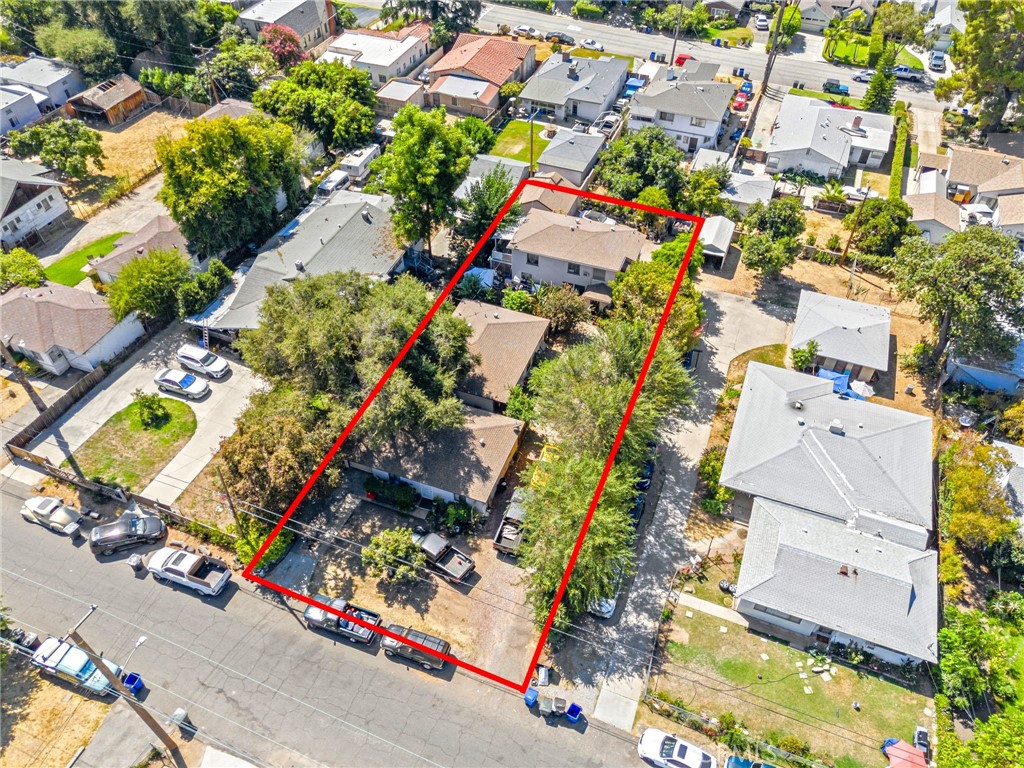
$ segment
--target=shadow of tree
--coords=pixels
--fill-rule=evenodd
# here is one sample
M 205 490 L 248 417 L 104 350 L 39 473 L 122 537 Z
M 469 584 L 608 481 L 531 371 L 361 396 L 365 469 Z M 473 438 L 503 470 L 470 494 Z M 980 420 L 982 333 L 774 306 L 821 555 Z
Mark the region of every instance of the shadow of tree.
M 33 694 L 40 684 L 40 679 L 38 674 L 25 658 L 15 655 L 8 662 L 2 673 L 2 685 L 0 685 L 0 699 L 3 709 L 3 716 L 0 720 L 0 749 L 6 748 L 10 742 L 13 729 L 28 712 L 28 704 Z

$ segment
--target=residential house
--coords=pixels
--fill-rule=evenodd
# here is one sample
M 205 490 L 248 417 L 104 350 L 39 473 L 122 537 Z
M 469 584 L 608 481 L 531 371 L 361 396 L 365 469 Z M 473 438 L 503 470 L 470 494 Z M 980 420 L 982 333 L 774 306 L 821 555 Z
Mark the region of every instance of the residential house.
M 888 308 L 873 304 L 843 299 L 802 289 L 790 343 L 790 349 L 802 348 L 812 341 L 818 344 L 818 352 L 815 364 L 817 368 L 849 374 L 851 380 L 870 381 L 876 373 L 888 371 L 890 343 L 890 312 Z
M 945 157 L 948 164 L 945 171 L 948 182 L 948 193 L 956 203 L 979 203 L 994 208 L 1000 195 L 1024 192 L 1024 159 L 984 149 L 977 149 L 960 146 L 950 146 Z
M 167 215 L 158 214 L 141 227 L 136 233 L 124 235 L 115 243 L 112 251 L 106 255 L 92 261 L 82 267 L 82 271 L 95 277 L 100 283 L 108 285 L 114 282 L 122 269 L 129 263 L 153 250 L 174 250 L 190 261 L 194 268 L 199 267 L 198 260 L 189 252 L 188 243 L 177 223 Z
M 1024 193 L 999 195 L 992 220 L 993 225 L 1004 233 L 1015 237 L 1018 241 L 1019 249 L 1024 252 Z
M 367 29 L 345 31 L 329 44 L 325 52 L 320 56 L 319 61 L 340 61 L 349 66 L 368 73 L 376 88 L 395 78 L 407 75 L 429 55 L 430 24 L 423 22 L 417 22 L 397 31 L 389 32 Z
M 29 358 L 51 373 L 59 375 L 71 368 L 87 372 L 118 354 L 145 332 L 134 314 L 116 324 L 106 300 L 95 293 L 58 284 L 47 283 L 37 288 L 16 287 L 0 296 L 0 314 L 3 318 L 3 328 L 0 332 L 0 342 Z
M 487 411 L 502 411 L 507 402 L 510 390 L 525 383 L 529 371 L 542 351 L 550 323 L 547 319 L 524 313 L 513 311 L 497 305 L 463 299 L 456 308 L 453 315 L 466 321 L 473 330 L 468 342 L 469 351 L 479 361 L 468 378 L 460 384 L 456 394 L 467 405 Z
M 382 117 L 392 117 L 403 108 L 411 104 L 419 108 L 424 108 L 427 104 L 427 96 L 425 84 L 409 78 L 400 77 L 389 81 L 377 91 L 377 101 L 374 108 L 375 114 Z
M 201 114 L 198 119 L 213 120 L 222 117 L 228 117 L 232 119 L 237 119 L 252 115 L 266 115 L 262 111 L 257 109 L 251 102 L 235 98 L 225 98 Z
M 732 172 L 729 177 L 729 183 L 719 196 L 735 205 L 739 214 L 743 217 L 752 205 L 757 202 L 766 205 L 770 202 L 774 194 L 776 181 L 770 176 L 762 173 Z
M 465 178 L 457 189 L 454 196 L 458 201 L 467 196 L 472 185 L 497 169 L 502 167 L 509 176 L 514 189 L 523 180 L 529 177 L 529 163 L 494 155 L 480 154 L 474 157 Z
M 133 117 L 147 107 L 147 100 L 145 91 L 139 83 L 128 75 L 121 73 L 69 99 L 68 104 L 72 109 L 74 116 L 86 119 L 101 119 L 111 126 L 118 125 Z
M 941 188 L 934 191 L 904 196 L 903 201 L 912 208 L 911 221 L 929 242 L 941 243 L 949 234 L 960 231 L 961 217 L 960 207 L 946 196 L 944 183 Z
M 927 23 L 925 29 L 926 35 L 934 36 L 933 48 L 944 52 L 948 51 L 953 41 L 954 33 L 961 35 L 966 32 L 966 20 L 964 12 L 960 9 L 958 0 L 935 0 L 933 4 L 930 0 L 926 4 L 935 13 Z
M 537 171 L 541 173 L 557 173 L 578 188 L 583 188 L 587 180 L 597 163 L 600 152 L 605 148 L 606 137 L 601 133 L 590 134 L 560 128 L 537 159 Z
M 484 515 L 492 504 L 500 482 L 510 466 L 518 446 L 524 424 L 520 420 L 466 406 L 466 421 L 461 428 L 443 430 L 423 439 L 401 437 L 372 450 L 365 447 L 355 449 L 345 462 L 349 466 L 370 473 L 383 480 L 398 481 L 412 486 L 420 495 L 424 506 L 431 506 L 434 499 L 467 504 Z
M 43 96 L 43 100 L 37 103 L 40 110 L 44 112 L 50 111 L 66 103 L 68 99 L 85 89 L 85 83 L 78 69 L 61 61 L 31 54 L 28 58 L 16 64 L 0 66 L 0 84 L 7 86 L 23 86 Z
M 299 38 L 304 50 L 310 50 L 326 40 L 335 33 L 335 14 L 332 0 L 264 0 L 239 13 L 236 23 L 254 39 L 258 38 L 261 30 L 267 25 L 279 25 L 287 27 L 294 31 Z
M 633 96 L 630 106 L 628 126 L 632 132 L 651 125 L 659 126 L 684 150 L 689 152 L 716 146 L 723 130 L 723 123 L 728 121 L 730 104 L 736 89 L 732 83 L 714 82 L 710 79 L 701 81 L 686 80 L 670 69 L 666 79 L 656 80 Z
M 606 286 L 616 275 L 651 249 L 650 244 L 639 231 L 621 224 L 611 225 L 536 209 L 527 214 L 510 240 L 509 253 L 493 252 L 492 265 L 509 270 L 513 277 L 528 283 L 561 285 L 572 284 L 582 293 L 596 286 Z
M 500 87 L 508 82 L 521 81 L 532 75 L 536 66 L 535 48 L 533 44 L 511 41 L 490 36 L 460 33 L 450 51 L 430 67 L 428 95 L 430 105 L 436 107 L 444 105 L 449 112 L 485 117 L 498 107 Z
M 392 197 L 385 195 L 371 195 L 349 190 L 335 191 L 324 203 L 319 198 L 263 246 L 251 267 L 239 277 L 237 289 L 202 319 L 204 326 L 230 339 L 241 329 L 257 328 L 259 320 L 259 311 L 267 286 L 288 283 L 300 277 L 350 270 L 383 279 L 402 271 L 405 248 L 397 244 L 391 226 L 390 212 Z
M 29 89 L 0 86 L 0 135 L 5 135 L 12 130 L 25 127 L 25 125 L 39 119 L 41 115 L 37 102 L 33 94 L 42 99 L 41 94 L 37 94 Z
M 738 17 L 743 10 L 745 4 L 745 0 L 705 0 L 704 5 L 711 15 L 712 19 L 720 19 L 728 17 Z
M 1002 359 L 991 356 L 967 355 L 961 356 L 954 346 L 947 358 L 946 370 L 953 382 L 993 391 L 1005 392 L 1010 395 L 1017 395 L 1024 390 L 1024 339 L 1013 350 L 1012 356 L 1008 359 Z
M 1024 446 L 996 440 L 992 440 L 992 446 L 1006 451 L 1009 455 L 1013 465 L 1000 480 L 1006 498 L 1017 520 L 1018 527 L 1024 535 Z
M 49 168 L 0 155 L 0 240 L 5 249 L 18 245 L 30 246 L 43 241 L 57 224 L 62 224 L 71 214 L 61 189 L 65 185 L 53 178 L 54 173 Z
M 524 215 L 534 210 L 545 211 L 572 216 L 576 213 L 579 203 L 580 197 L 572 191 L 578 189 L 557 172 L 535 173 L 533 180 L 557 186 L 566 189 L 564 192 L 528 183 L 524 188 L 519 198 L 520 205 Z
M 699 240 L 703 245 L 704 263 L 709 263 L 716 269 L 721 270 L 728 255 L 735 230 L 735 223 L 724 216 L 713 216 L 706 219 L 699 235 Z
M 892 142 L 893 116 L 836 107 L 822 100 L 789 94 L 784 98 L 766 150 L 766 171 L 772 173 L 788 169 L 810 171 L 826 177 L 841 177 L 850 165 L 859 165 L 866 168 L 879 168 Z
M 937 583 L 937 554 L 931 546 L 934 517 L 932 502 L 932 422 L 927 417 L 835 394 L 832 381 L 769 365 L 749 363 L 721 473 L 721 483 L 737 492 L 736 503 L 750 503 L 752 510 L 734 608 L 758 624 L 775 625 L 819 643 L 852 643 L 888 662 L 937 661 L 936 639 L 940 606 Z
M 834 19 L 845 19 L 858 10 L 863 14 L 865 29 L 870 27 L 879 0 L 801 0 L 799 4 L 800 16 L 800 31 L 815 33 L 822 33 Z
M 598 59 L 572 58 L 567 51 L 559 55 L 554 55 L 543 62 L 527 83 L 520 95 L 520 106 L 529 112 L 540 111 L 554 115 L 557 120 L 579 120 L 588 124 L 610 110 L 622 91 L 628 74 L 628 62 L 620 57 L 603 56 Z

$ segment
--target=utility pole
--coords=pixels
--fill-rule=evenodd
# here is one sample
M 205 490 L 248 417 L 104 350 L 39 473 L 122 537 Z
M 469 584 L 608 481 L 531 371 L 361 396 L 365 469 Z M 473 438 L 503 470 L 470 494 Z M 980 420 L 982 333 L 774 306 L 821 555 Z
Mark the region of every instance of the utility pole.
M 72 629 L 69 633 L 70 639 L 81 648 L 100 671 L 105 675 L 112 686 L 118 693 L 160 740 L 172 755 L 178 752 L 179 747 L 173 739 L 159 724 L 148 711 L 137 702 L 132 694 L 123 684 L 117 675 L 112 674 L 102 658 L 98 656 L 80 635 L 76 629 Z
M 674 66 L 676 54 L 676 50 L 683 11 L 683 5 L 682 0 L 679 0 L 679 10 L 676 21 L 673 37 L 673 41 L 669 63 L 670 68 Z
M 858 206 L 853 220 L 850 234 L 847 240 L 842 253 L 839 264 L 840 268 L 844 264 L 854 236 L 857 230 L 861 214 L 866 203 L 870 192 L 870 186 L 865 184 L 865 192 L 864 199 Z M 852 275 L 851 277 L 851 287 L 852 285 Z
M 247 533 L 248 529 L 242 525 L 239 515 L 235 507 L 230 493 L 219 466 L 215 464 L 215 470 L 220 481 L 230 509 L 236 524 L 236 528 L 239 534 L 251 545 L 251 542 Z
M 18 366 L 6 344 L 0 338 L 0 354 L 5 362 L 12 370 L 14 377 L 27 393 L 31 401 L 40 413 L 43 413 L 47 407 L 45 403 L 32 386 L 23 370 Z

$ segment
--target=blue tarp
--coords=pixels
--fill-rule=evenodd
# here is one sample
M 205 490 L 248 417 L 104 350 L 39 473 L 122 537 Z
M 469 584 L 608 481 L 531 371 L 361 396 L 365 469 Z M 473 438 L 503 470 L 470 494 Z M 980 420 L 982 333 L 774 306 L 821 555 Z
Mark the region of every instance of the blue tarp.
M 849 374 L 819 369 L 816 376 L 833 382 L 833 389 L 834 393 L 850 397 L 854 399 L 863 400 L 863 397 L 849 387 Z

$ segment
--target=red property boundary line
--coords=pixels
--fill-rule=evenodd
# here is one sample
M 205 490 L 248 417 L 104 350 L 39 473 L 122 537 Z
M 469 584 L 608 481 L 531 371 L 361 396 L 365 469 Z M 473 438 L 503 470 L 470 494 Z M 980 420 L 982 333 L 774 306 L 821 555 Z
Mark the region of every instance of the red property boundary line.
M 502 209 L 437 298 L 431 307 L 287 509 L 282 517 L 241 574 L 244 578 L 311 606 L 327 611 L 384 636 L 407 643 L 462 668 L 521 693 L 525 692 L 552 626 L 557 608 L 563 597 L 580 551 L 619 449 L 680 288 L 704 222 L 703 218 L 576 189 L 564 187 L 530 178 L 521 181 Z M 517 682 L 448 655 L 440 654 L 419 644 L 397 636 L 382 627 L 370 625 L 355 616 L 337 611 L 255 574 L 253 566 L 265 553 L 351 434 L 357 424 L 472 263 L 475 257 L 491 237 L 509 209 L 527 186 L 531 186 L 692 222 L 694 226 L 690 241 L 636 382 L 559 587 L 523 680 Z

